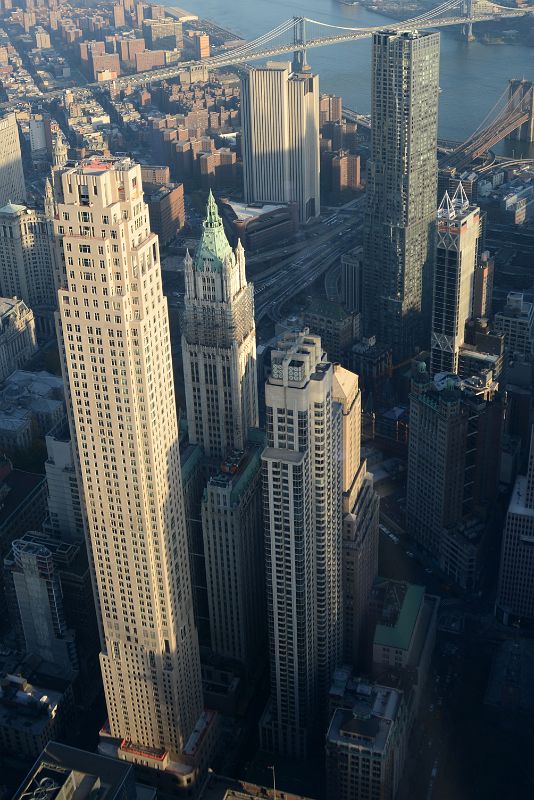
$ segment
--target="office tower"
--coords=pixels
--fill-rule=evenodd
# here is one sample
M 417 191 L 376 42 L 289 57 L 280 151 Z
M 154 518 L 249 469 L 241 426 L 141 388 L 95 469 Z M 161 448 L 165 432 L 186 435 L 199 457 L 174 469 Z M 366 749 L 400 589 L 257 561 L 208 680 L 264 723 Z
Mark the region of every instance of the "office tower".
M 358 383 L 358 376 L 337 364 L 334 366 L 332 396 L 335 402 L 340 405 L 342 413 L 342 493 L 343 529 L 342 560 L 343 628 L 344 662 L 356 666 L 358 662 L 360 641 L 368 598 L 378 569 L 379 510 L 379 499 L 373 487 L 373 479 L 366 469 L 366 461 L 361 460 L 360 452 L 361 430 L 361 394 Z
M 321 128 L 326 122 L 333 122 L 342 123 L 342 112 L 343 104 L 342 97 L 329 94 L 324 94 L 320 96 L 319 106 L 320 118 L 320 124 Z
M 227 458 L 216 475 L 212 476 L 205 489 L 202 504 L 202 521 L 211 635 L 211 648 L 214 654 L 237 664 L 247 673 L 251 673 L 266 645 L 265 604 L 261 477 L 261 443 L 250 443 L 246 452 Z
M 341 408 L 332 400 L 333 366 L 327 360 L 319 338 L 305 331 L 283 337 L 271 354 L 271 373 L 265 388 L 267 446 L 263 453 L 264 512 L 267 607 L 270 653 L 271 697 L 260 721 L 261 748 L 303 758 L 310 740 L 324 711 L 332 674 L 342 655 L 341 526 Z
M 202 236 L 194 258 L 187 254 L 185 260 L 185 311 L 183 325 L 182 346 L 189 441 L 202 446 L 207 456 L 220 458 L 233 450 L 244 450 L 249 428 L 257 426 L 258 414 L 253 287 L 246 279 L 244 250 L 239 242 L 234 252 L 226 237 L 214 198 L 210 192 Z
M 319 162 L 319 77 L 308 72 L 291 73 L 288 64 L 273 62 L 264 67 L 250 68 L 242 79 L 241 107 L 242 121 L 242 141 L 245 202 L 297 203 L 300 222 L 305 223 L 320 213 Z
M 178 437 L 166 298 L 162 294 L 158 239 L 149 229 L 147 206 L 144 202 L 140 167 L 128 158 L 104 160 L 95 157 L 55 174 L 56 210 L 54 230 L 65 258 L 59 280 L 58 333 L 62 349 L 64 377 L 69 389 L 71 431 L 78 456 L 80 485 L 83 489 L 101 625 L 101 663 L 111 736 L 117 743 L 116 754 L 146 767 L 171 768 L 180 758 L 202 710 L 199 652 L 193 614 L 179 459 Z
M 20 298 L 32 309 L 36 318 L 38 333 L 42 327 L 41 317 L 51 316 L 57 305 L 57 298 L 54 288 L 53 259 L 50 232 L 45 214 L 11 202 L 0 208 L 0 292 L 3 296 Z
M 44 544 L 20 539 L 13 541 L 11 550 L 4 560 L 4 576 L 11 620 L 21 639 L 27 652 L 55 665 L 67 679 L 72 679 L 78 670 L 78 659 L 76 651 L 74 632 L 68 630 L 66 625 L 60 581 L 54 565 L 53 554 Z
M 24 203 L 26 199 L 26 190 L 22 162 L 18 127 L 15 113 L 8 113 L 0 119 L 0 208 L 9 203 Z
M 506 352 L 509 357 L 520 356 L 530 358 L 534 352 L 534 304 L 525 300 L 522 292 L 508 292 L 506 304 L 503 310 L 495 314 L 493 326 L 495 333 L 504 334 Z
M 424 370 L 417 378 L 418 388 L 410 394 L 409 445 L 406 506 L 407 528 L 422 547 L 428 551 L 451 578 L 466 589 L 475 589 L 484 565 L 483 556 L 487 533 L 487 522 L 497 496 L 503 413 L 503 402 L 499 394 L 491 398 L 478 397 L 450 378 L 431 384 Z
M 47 453 L 47 459 L 45 463 L 45 469 L 48 494 L 48 518 L 44 528 L 52 535 L 65 542 L 81 542 L 84 538 L 83 518 L 80 495 L 75 469 L 74 456 L 70 435 L 69 427 L 66 419 L 62 419 L 45 437 Z
M 480 212 L 478 207 L 470 204 L 460 182 L 452 199 L 446 191 L 438 210 L 436 257 L 434 271 L 430 369 L 432 375 L 441 372 L 458 373 L 458 363 L 460 347 L 464 342 L 465 323 L 472 316 L 474 285 L 480 230 Z
M 509 504 L 504 529 L 496 604 L 496 616 L 506 624 L 520 623 L 527 624 L 534 620 L 534 554 L 532 548 L 534 537 L 534 430 L 531 430 L 530 449 L 526 474 L 517 477 Z
M 395 361 L 400 361 L 413 355 L 417 347 L 428 347 L 430 325 L 437 183 L 437 134 L 439 33 L 386 32 L 374 32 L 372 58 L 372 99 L 371 106 L 372 128 L 371 156 L 368 162 L 367 193 L 364 240 L 364 329 L 366 336 L 376 335 L 380 343 L 392 346 Z

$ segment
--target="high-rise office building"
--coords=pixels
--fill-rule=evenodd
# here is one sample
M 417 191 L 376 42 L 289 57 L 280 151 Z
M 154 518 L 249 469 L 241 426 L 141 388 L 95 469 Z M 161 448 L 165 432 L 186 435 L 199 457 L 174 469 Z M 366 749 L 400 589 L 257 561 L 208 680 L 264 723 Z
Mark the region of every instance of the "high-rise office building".
M 298 203 L 299 220 L 303 223 L 320 214 L 319 163 L 319 77 L 308 72 L 292 73 L 288 64 L 271 62 L 264 67 L 249 68 L 242 80 L 242 141 L 245 202 Z
M 118 757 L 179 775 L 172 765 L 181 759 L 202 709 L 199 651 L 193 613 L 184 514 L 167 305 L 162 291 L 158 239 L 150 230 L 148 210 L 144 201 L 140 167 L 127 158 L 103 160 L 99 157 L 55 173 L 56 209 L 54 228 L 62 253 L 57 315 L 72 434 L 78 458 L 80 484 L 83 489 L 101 625 L 102 644 L 101 663 L 112 744 Z
M 78 660 L 75 643 L 74 632 L 68 630 L 65 619 L 61 586 L 59 576 L 56 571 L 52 552 L 43 544 L 22 539 L 16 539 L 13 543 L 10 551 L 4 560 L 4 575 L 11 614 L 11 620 L 23 639 L 26 652 L 53 664 L 69 679 L 73 678 L 78 669 Z
M 226 237 L 214 198 L 210 193 L 203 233 L 194 258 L 187 255 L 185 261 L 185 308 L 182 344 L 189 441 L 202 446 L 208 457 L 220 458 L 233 450 L 244 450 L 248 429 L 258 425 L 258 412 L 253 287 L 246 279 L 244 250 L 239 242 L 234 252 Z
M 530 450 L 526 475 L 521 475 L 517 477 L 508 508 L 503 536 L 499 579 L 496 602 L 496 614 L 506 625 L 518 622 L 528 623 L 534 621 L 534 553 L 532 547 L 534 540 L 534 430 L 531 431 Z
M 356 666 L 358 662 L 360 641 L 368 598 L 378 569 L 379 499 L 373 487 L 373 479 L 366 469 L 366 461 L 361 461 L 361 396 L 357 375 L 336 364 L 334 368 L 332 396 L 342 409 L 342 484 L 343 534 L 342 557 L 343 631 L 344 662 Z
M 523 293 L 512 291 L 508 293 L 505 307 L 494 316 L 494 322 L 493 326 L 496 333 L 504 335 L 506 352 L 509 357 L 519 356 L 531 358 L 534 353 L 534 304 L 525 300 Z
M 74 456 L 67 419 L 64 418 L 46 434 L 45 439 L 47 454 L 45 469 L 48 494 L 48 509 L 49 515 L 45 526 L 47 531 L 53 536 L 66 542 L 79 542 L 84 540 L 84 532 L 82 508 L 74 460 Z
M 234 455 L 222 464 L 218 474 L 212 476 L 205 489 L 202 504 L 202 521 L 212 650 L 214 654 L 230 662 L 250 675 L 266 646 L 264 554 L 262 520 L 261 463 L 262 444 L 249 442 L 246 452 Z
M 477 264 L 478 242 L 480 235 L 480 211 L 478 207 L 470 204 L 460 182 L 452 199 L 446 191 L 438 210 L 436 258 L 434 271 L 431 346 L 431 375 L 441 372 L 458 373 L 458 363 L 460 347 L 464 342 L 465 323 L 472 316 L 475 274 Z
M 50 316 L 57 305 L 57 300 L 54 288 L 52 249 L 50 239 L 50 233 L 46 217 L 40 212 L 11 202 L 0 208 L 0 293 L 7 297 L 20 297 L 36 314 L 39 309 L 48 309 Z
M 0 119 L 0 206 L 4 206 L 9 203 L 24 203 L 26 199 L 26 193 L 17 120 L 15 113 L 8 113 Z
M 333 365 L 328 362 L 318 337 L 305 332 L 289 334 L 280 341 L 271 356 L 271 373 L 265 388 L 267 446 L 263 452 L 264 510 L 267 607 L 270 653 L 271 697 L 260 721 L 260 733 L 262 748 L 303 758 L 325 705 L 332 673 L 342 656 L 341 517 L 341 408 L 333 399 Z
M 409 444 L 406 511 L 407 527 L 415 538 L 439 563 L 441 569 L 463 588 L 474 589 L 480 579 L 487 532 L 486 523 L 494 504 L 498 488 L 503 412 L 502 399 L 498 394 L 491 398 L 478 397 L 448 377 L 432 384 L 422 370 L 410 396 Z
M 439 33 L 382 31 L 373 34 L 372 67 L 372 140 L 367 179 L 367 199 L 364 240 L 364 329 L 366 336 L 375 335 L 380 342 L 393 348 L 394 360 L 398 361 L 413 355 L 417 347 L 428 347 L 430 327 L 437 184 L 437 126 L 439 51 Z

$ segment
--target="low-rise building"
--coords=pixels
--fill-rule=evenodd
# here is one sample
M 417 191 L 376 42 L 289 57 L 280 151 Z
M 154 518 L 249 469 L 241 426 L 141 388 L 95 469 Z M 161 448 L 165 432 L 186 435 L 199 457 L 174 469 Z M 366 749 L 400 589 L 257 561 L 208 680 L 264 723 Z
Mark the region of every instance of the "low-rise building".
M 185 224 L 184 188 L 182 183 L 171 183 L 160 185 L 154 185 L 146 183 L 144 187 L 144 198 L 149 207 L 150 224 L 151 230 L 158 235 L 160 246 L 165 246 L 178 234 Z
M 408 711 L 403 691 L 352 677 L 350 670 L 344 668 L 336 671 L 330 695 L 331 704 L 334 708 L 326 737 L 327 798 L 334 800 L 394 800 L 404 767 L 407 744 L 410 728 Z
M 229 238 L 234 239 L 239 238 L 247 252 L 254 252 L 284 243 L 292 238 L 296 231 L 298 223 L 298 210 L 295 204 L 263 204 L 259 203 L 247 204 L 226 200 L 221 203 L 221 212 Z
M 314 334 L 319 335 L 330 360 L 334 362 L 348 363 L 348 354 L 353 344 L 359 335 L 359 326 L 360 318 L 357 313 L 346 310 L 341 304 L 325 300 L 317 299 L 311 301 L 304 312 L 304 325 Z

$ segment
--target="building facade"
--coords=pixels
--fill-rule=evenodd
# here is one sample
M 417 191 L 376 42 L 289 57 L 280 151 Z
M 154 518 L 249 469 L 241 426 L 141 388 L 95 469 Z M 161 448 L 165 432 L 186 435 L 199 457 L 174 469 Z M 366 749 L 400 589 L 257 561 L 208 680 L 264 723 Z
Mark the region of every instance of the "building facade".
M 17 538 L 13 543 L 10 551 L 4 560 L 4 577 L 11 621 L 15 628 L 21 635 L 26 653 L 37 656 L 44 661 L 54 664 L 65 678 L 72 680 L 79 668 L 74 632 L 68 629 L 66 624 L 60 580 L 54 564 L 53 554 L 44 544 Z
M 17 300 L 16 298 L 0 297 L 0 381 L 4 381 L 12 372 L 23 367 L 37 350 L 34 315 L 32 311 L 23 300 Z
M 26 199 L 26 192 L 22 161 L 18 127 L 15 113 L 8 113 L 0 119 L 0 208 L 9 203 L 24 203 Z
M 472 315 L 473 309 L 474 287 L 480 232 L 480 209 L 470 204 L 461 183 L 451 199 L 446 192 L 438 210 L 436 258 L 434 272 L 430 370 L 432 375 L 441 372 L 458 373 L 459 352 L 464 340 L 465 324 Z
M 534 559 L 532 551 L 532 542 L 534 542 L 534 431 L 531 435 L 527 474 L 517 477 L 508 508 L 504 530 L 496 604 L 496 613 L 499 619 L 506 624 L 512 624 L 520 622 L 528 624 L 534 620 Z
M 242 80 L 241 102 L 244 193 L 246 202 L 289 203 L 298 203 L 300 223 L 305 223 L 320 213 L 319 160 L 319 77 L 307 72 L 297 73 L 291 72 L 288 63 L 272 63 L 264 67 L 250 68 Z
M 343 631 L 343 662 L 354 666 L 358 665 L 361 636 L 364 624 L 367 604 L 372 585 L 378 570 L 379 510 L 379 498 L 373 487 L 373 477 L 366 469 L 366 462 L 361 460 L 361 395 L 357 376 L 336 363 L 333 378 L 333 399 L 340 405 L 342 413 L 342 499 L 343 521 L 342 559 Z
M 413 355 L 417 347 L 427 347 L 430 327 L 437 183 L 437 162 L 436 158 L 439 54 L 439 34 L 433 33 L 383 31 L 374 33 L 372 59 L 372 130 L 371 155 L 368 164 L 364 244 L 364 329 L 366 336 L 375 335 L 381 344 L 392 345 L 394 360 L 402 360 Z
M 506 352 L 509 357 L 520 356 L 530 358 L 534 352 L 534 304 L 525 300 L 523 294 L 519 292 L 508 292 L 506 304 L 503 310 L 495 314 L 493 325 L 495 333 L 504 334 Z
M 202 521 L 211 635 L 211 648 L 213 653 L 233 663 L 247 674 L 257 665 L 258 657 L 265 652 L 266 640 L 261 478 L 261 444 L 249 444 L 246 452 L 227 459 L 221 466 L 219 473 L 210 479 L 205 489 L 202 504 Z
M 106 160 L 97 157 L 55 174 L 56 212 L 53 227 L 65 259 L 58 278 L 59 311 L 57 317 L 65 381 L 68 387 L 71 431 L 78 458 L 79 479 L 84 495 L 102 635 L 101 665 L 113 748 L 120 757 L 148 767 L 167 769 L 181 759 L 201 714 L 202 701 L 199 654 L 193 612 L 180 472 L 179 450 L 167 308 L 162 291 L 158 239 L 150 232 L 148 210 L 144 202 L 140 167 L 127 158 Z
M 262 748 L 296 757 L 305 757 L 310 737 L 321 720 L 332 674 L 342 655 L 341 516 L 341 409 L 333 398 L 333 366 L 327 360 L 319 338 L 305 331 L 283 337 L 271 354 L 271 373 L 265 388 L 267 446 L 263 453 L 264 516 L 267 607 L 270 653 L 271 697 L 260 721 L 260 737 Z
M 244 450 L 249 428 L 257 427 L 258 413 L 256 366 L 256 345 L 253 297 L 253 285 L 246 280 L 244 251 L 240 243 L 234 252 L 226 237 L 214 198 L 211 192 L 201 239 L 193 260 L 188 253 L 185 260 L 185 307 L 182 342 L 189 441 L 201 445 L 208 457 L 220 458 L 234 450 Z

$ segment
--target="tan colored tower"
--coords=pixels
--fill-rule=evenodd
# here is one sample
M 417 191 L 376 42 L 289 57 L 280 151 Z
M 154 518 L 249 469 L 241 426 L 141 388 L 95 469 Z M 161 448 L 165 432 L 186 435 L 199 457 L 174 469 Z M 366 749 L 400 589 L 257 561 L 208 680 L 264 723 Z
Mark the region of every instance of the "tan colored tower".
M 79 456 L 79 477 L 84 496 L 101 624 L 102 645 L 101 662 L 111 736 L 121 740 L 118 755 L 146 766 L 171 769 L 180 758 L 202 710 L 199 652 L 194 623 L 183 505 L 167 305 L 163 295 L 157 235 L 150 232 L 148 209 L 144 201 L 140 167 L 127 158 L 102 161 L 94 158 L 55 174 L 56 206 L 54 228 L 64 259 L 60 274 L 58 333 L 63 346 L 64 376 L 70 392 L 71 434 Z

